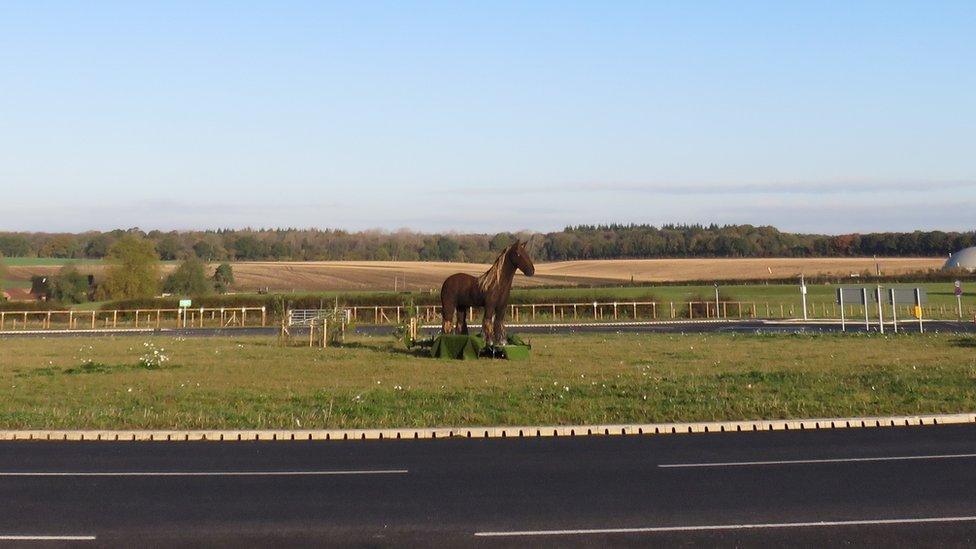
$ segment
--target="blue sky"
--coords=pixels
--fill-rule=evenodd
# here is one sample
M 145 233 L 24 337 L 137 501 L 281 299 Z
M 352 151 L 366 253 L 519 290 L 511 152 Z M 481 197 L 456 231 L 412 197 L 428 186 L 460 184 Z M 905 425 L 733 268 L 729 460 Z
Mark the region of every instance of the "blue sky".
M 278 226 L 478 231 L 558 229 L 568 224 L 701 222 L 771 224 L 786 230 L 821 232 L 976 228 L 976 4 L 969 2 L 531 2 L 527 3 L 291 2 L 18 2 L 0 7 L 0 230 L 79 230 L 137 226 L 164 229 Z

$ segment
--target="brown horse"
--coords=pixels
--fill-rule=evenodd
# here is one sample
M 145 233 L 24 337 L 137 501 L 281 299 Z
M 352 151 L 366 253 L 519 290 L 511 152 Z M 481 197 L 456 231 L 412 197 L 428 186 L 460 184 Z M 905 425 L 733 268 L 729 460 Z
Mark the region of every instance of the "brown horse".
M 444 333 L 455 333 L 468 334 L 467 314 L 470 307 L 484 307 L 484 313 L 482 325 L 484 339 L 490 344 L 504 344 L 506 340 L 503 322 L 514 275 L 517 268 L 527 276 L 533 276 L 535 268 L 526 250 L 526 244 L 517 241 L 502 251 L 489 270 L 478 278 L 464 273 L 453 274 L 445 280 L 441 289 L 441 299 L 443 323 L 442 328 Z

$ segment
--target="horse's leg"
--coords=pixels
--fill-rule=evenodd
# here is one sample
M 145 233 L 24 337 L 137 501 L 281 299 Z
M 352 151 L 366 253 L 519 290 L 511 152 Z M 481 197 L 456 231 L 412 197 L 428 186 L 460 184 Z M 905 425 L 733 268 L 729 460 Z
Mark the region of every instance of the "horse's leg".
M 453 322 L 456 306 L 456 299 L 447 292 L 442 292 L 441 298 L 442 304 L 441 302 L 442 307 L 441 311 L 442 315 L 442 333 L 447 334 L 451 334 L 454 329 Z
M 469 334 L 467 322 L 467 315 L 468 311 L 466 307 L 457 309 L 458 326 L 460 334 L 467 335 Z
M 507 342 L 506 333 L 504 323 L 506 308 L 505 304 L 501 304 L 496 309 L 494 313 L 494 324 L 493 331 L 497 345 L 505 345 Z
M 493 324 L 493 311 L 491 307 L 486 306 L 484 309 L 484 315 L 482 321 L 482 334 L 487 344 L 491 344 L 493 340 L 492 326 Z

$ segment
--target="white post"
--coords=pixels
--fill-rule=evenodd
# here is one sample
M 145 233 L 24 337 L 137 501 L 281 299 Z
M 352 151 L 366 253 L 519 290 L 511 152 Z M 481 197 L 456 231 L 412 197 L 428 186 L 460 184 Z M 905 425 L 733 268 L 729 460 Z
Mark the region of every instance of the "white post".
M 916 287 L 915 290 L 915 301 L 918 313 L 919 330 L 921 334 L 924 331 L 922 317 L 923 316 L 922 312 L 923 310 L 921 306 L 920 293 L 920 289 Z
M 715 317 L 720 319 L 720 307 L 719 286 L 717 282 L 714 284 L 715 288 L 715 297 L 716 309 L 716 313 Z M 707 308 L 706 311 L 707 313 Z
M 894 287 L 889 289 L 890 300 L 892 304 L 893 332 L 897 334 L 898 330 L 897 319 L 897 304 Z
M 808 320 L 807 309 L 807 289 L 805 285 L 805 280 L 803 274 L 801 274 L 801 292 L 803 312 L 803 318 L 805 321 Z
M 883 319 L 883 310 L 882 295 L 881 286 L 877 285 L 876 294 L 878 305 L 879 333 L 884 334 Z
M 870 331 L 869 317 L 868 313 L 868 309 L 867 292 L 866 287 L 862 287 L 862 301 L 864 309 L 864 313 L 865 327 L 866 332 Z
M 958 316 L 959 321 L 962 321 L 962 314 L 961 299 L 961 295 L 956 295 L 957 300 Z
M 846 328 L 844 306 L 844 297 L 843 299 L 844 293 L 843 288 L 839 288 L 838 290 L 840 310 L 841 310 L 841 324 L 842 332 L 846 332 Z

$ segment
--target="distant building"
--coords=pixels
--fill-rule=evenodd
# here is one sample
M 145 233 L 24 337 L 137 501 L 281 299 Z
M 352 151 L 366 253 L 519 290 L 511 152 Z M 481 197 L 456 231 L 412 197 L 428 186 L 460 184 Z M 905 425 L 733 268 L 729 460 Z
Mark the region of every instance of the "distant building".
M 970 247 L 959 251 L 951 255 L 942 268 L 946 270 L 957 269 L 963 269 L 972 272 L 976 272 L 976 247 Z

